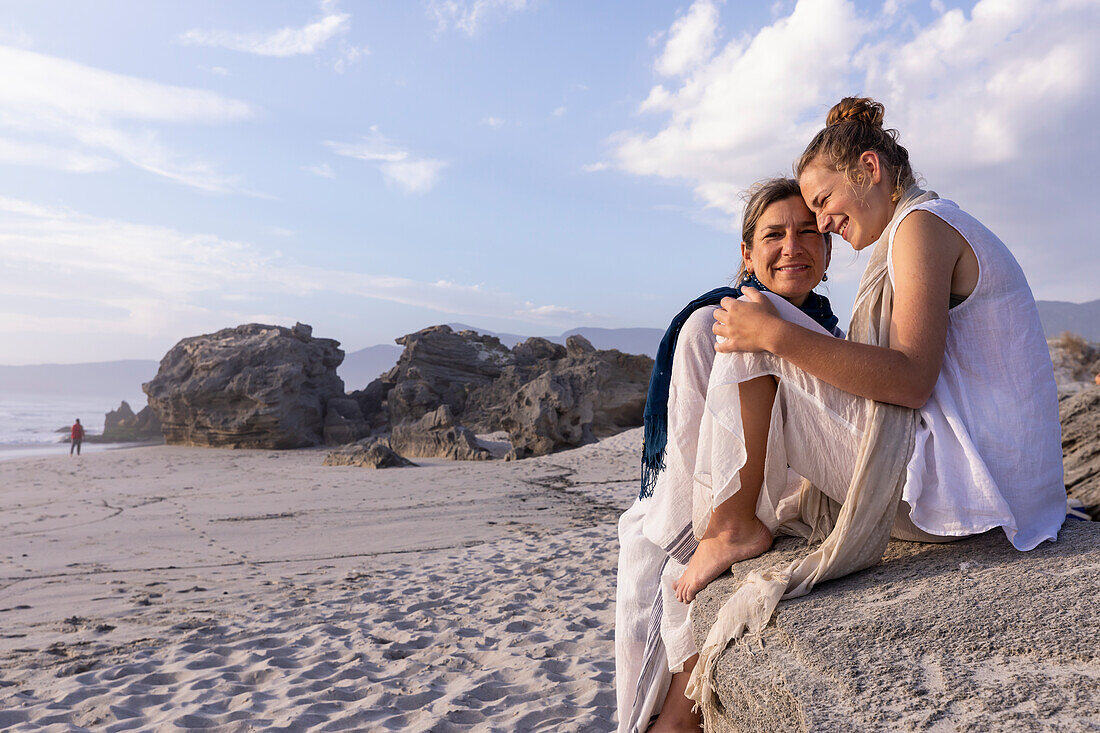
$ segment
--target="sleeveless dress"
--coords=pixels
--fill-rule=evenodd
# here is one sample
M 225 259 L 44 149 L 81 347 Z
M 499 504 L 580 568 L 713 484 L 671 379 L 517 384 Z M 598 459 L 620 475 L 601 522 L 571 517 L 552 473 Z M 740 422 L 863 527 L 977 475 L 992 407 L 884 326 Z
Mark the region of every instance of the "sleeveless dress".
M 974 291 L 963 303 L 951 309 L 943 364 L 931 398 L 919 411 L 919 424 L 902 497 L 912 508 L 910 517 L 916 526 L 933 534 L 961 536 L 1001 527 L 1017 550 L 1030 550 L 1045 540 L 1053 540 L 1065 517 L 1065 493 L 1057 394 L 1051 361 L 1035 302 L 1020 266 L 1004 244 L 992 232 L 950 200 L 936 199 L 913 207 L 936 215 L 965 237 L 977 259 L 980 273 Z M 889 276 L 895 282 L 892 260 L 893 236 L 891 232 Z

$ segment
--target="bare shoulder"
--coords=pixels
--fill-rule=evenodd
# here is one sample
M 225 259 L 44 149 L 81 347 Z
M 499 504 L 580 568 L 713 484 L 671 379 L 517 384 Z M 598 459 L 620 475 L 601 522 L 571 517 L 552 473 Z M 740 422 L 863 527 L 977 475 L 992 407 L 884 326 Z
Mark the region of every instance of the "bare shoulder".
M 894 249 L 902 248 L 907 250 L 916 249 L 926 253 L 935 250 L 947 255 L 953 255 L 953 262 L 967 245 L 965 238 L 952 226 L 935 214 L 924 210 L 917 210 L 906 215 L 897 228 L 894 238 Z

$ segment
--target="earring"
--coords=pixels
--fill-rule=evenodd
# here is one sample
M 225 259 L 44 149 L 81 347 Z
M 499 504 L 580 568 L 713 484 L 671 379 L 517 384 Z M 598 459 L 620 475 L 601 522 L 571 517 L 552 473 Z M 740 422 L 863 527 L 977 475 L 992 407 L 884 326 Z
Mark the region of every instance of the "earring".
M 828 276 L 826 271 L 825 273 L 823 273 L 821 280 L 823 282 L 827 282 L 828 280 Z

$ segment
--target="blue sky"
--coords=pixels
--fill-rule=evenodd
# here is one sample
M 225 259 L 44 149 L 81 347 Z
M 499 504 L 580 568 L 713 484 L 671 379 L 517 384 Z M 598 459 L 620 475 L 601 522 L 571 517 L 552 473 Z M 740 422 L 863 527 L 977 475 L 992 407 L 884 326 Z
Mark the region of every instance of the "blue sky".
M 552 335 L 576 326 L 662 327 L 687 299 L 728 279 L 736 269 L 739 192 L 757 179 L 785 172 L 838 97 L 858 92 L 878 97 L 928 185 L 981 217 L 1015 251 L 1038 298 L 1081 301 L 1100 297 L 1100 256 L 1091 240 L 1100 60 L 1094 40 L 1100 15 L 1096 0 L 854 3 L 838 0 L 762 3 L 594 3 L 530 1 L 79 3 L 7 2 L 0 30 L 0 197 L 0 364 L 158 358 L 179 338 L 245 322 L 308 323 L 353 351 L 435 323 L 459 321 L 508 332 Z M 846 317 L 863 263 L 838 239 L 828 293 Z

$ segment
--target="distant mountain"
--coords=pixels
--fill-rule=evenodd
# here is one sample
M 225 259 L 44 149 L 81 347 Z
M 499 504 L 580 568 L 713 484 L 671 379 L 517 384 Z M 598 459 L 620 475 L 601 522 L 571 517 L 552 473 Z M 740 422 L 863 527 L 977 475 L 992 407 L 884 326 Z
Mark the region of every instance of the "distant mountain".
M 1056 301 L 1036 301 L 1046 337 L 1051 338 L 1067 331 L 1075 333 L 1090 341 L 1100 341 L 1100 299 L 1084 303 L 1075 303 Z
M 142 395 L 141 384 L 152 379 L 157 373 L 159 362 L 151 360 L 121 360 L 117 361 L 70 364 L 47 364 L 16 366 L 0 366 L 0 392 L 22 394 L 70 396 L 99 396 L 110 397 L 113 402 L 125 399 L 131 400 Z
M 344 361 L 338 368 L 337 372 L 344 381 L 346 391 L 352 391 L 364 388 L 373 380 L 393 367 L 404 349 L 396 344 L 381 344 L 368 347 L 346 354 Z
M 616 329 L 594 328 L 579 328 L 564 332 L 560 338 L 562 344 L 569 335 L 578 334 L 589 340 L 597 349 L 616 349 L 625 353 L 636 354 L 644 354 L 654 357 L 664 333 L 663 329 L 649 328 L 626 328 Z

